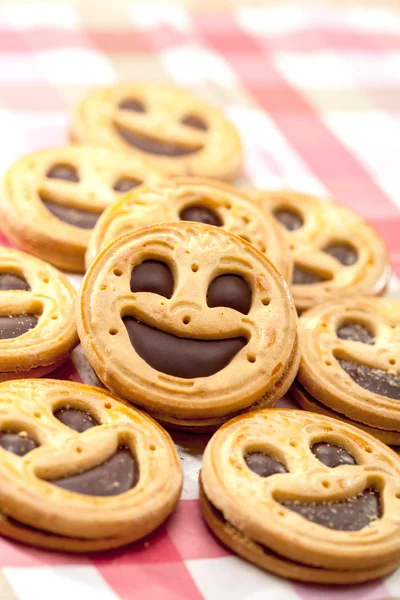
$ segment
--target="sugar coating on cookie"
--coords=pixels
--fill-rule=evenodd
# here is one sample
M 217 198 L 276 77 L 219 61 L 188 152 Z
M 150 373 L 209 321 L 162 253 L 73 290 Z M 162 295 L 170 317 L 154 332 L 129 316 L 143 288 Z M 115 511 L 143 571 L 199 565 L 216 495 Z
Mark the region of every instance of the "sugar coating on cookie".
M 202 508 L 206 521 L 217 536 L 240 555 L 261 567 L 288 578 L 327 583 L 356 583 L 376 578 L 394 570 L 400 562 L 400 522 L 399 518 L 400 488 L 400 457 L 380 441 L 355 427 L 325 416 L 303 411 L 276 409 L 265 409 L 235 418 L 220 428 L 206 447 L 201 474 Z
M 237 412 L 248 410 L 256 404 L 271 405 L 288 390 L 297 370 L 299 353 L 297 342 L 295 309 L 286 284 L 273 265 L 250 244 L 220 228 L 202 224 L 182 221 L 177 223 L 162 223 L 139 229 L 116 240 L 101 253 L 88 271 L 81 289 L 77 319 L 79 333 L 85 353 L 99 377 L 107 387 L 130 401 L 144 407 L 160 420 L 174 426 L 192 429 L 213 429 Z
M 297 310 L 302 311 L 329 300 L 354 295 L 378 295 L 384 292 L 391 273 L 390 260 L 385 244 L 377 232 L 358 215 L 349 209 L 329 200 L 285 190 L 279 191 L 259 191 L 251 194 L 254 200 L 279 223 L 291 250 L 294 263 L 292 291 Z
M 74 113 L 70 132 L 72 141 L 100 144 L 118 151 L 128 152 L 132 155 L 144 157 L 164 173 L 170 175 L 191 175 L 211 177 L 228 181 L 238 174 L 242 160 L 242 146 L 238 133 L 234 127 L 217 108 L 186 90 L 170 86 L 147 84 L 137 85 L 121 84 L 108 88 L 92 90 L 81 100 Z
M 155 421 L 101 389 L 76 383 L 49 379 L 45 380 L 20 380 L 0 384 L 0 475 L 2 483 L 2 493 L 0 503 L 0 534 L 34 545 L 73 552 L 95 551 L 120 546 L 142 537 L 160 525 L 174 508 L 178 500 L 182 484 L 182 474 L 178 457 L 170 437 Z
M 147 184 L 141 186 L 111 206 L 103 213 L 94 229 L 87 252 L 86 261 L 88 267 L 105 246 L 122 235 L 140 227 L 168 221 L 195 221 L 223 228 L 245 239 L 266 255 L 281 273 L 286 281 L 290 282 L 292 274 L 292 260 L 289 248 L 280 229 L 269 215 L 265 215 L 246 195 L 228 185 L 210 180 L 192 177 L 179 177 L 172 180 L 154 178 Z

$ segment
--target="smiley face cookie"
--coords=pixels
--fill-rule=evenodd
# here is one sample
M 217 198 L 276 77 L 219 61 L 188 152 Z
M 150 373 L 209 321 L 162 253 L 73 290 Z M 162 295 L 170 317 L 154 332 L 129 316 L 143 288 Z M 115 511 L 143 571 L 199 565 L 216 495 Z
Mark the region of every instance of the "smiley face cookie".
M 178 428 L 197 430 L 213 430 L 233 414 L 259 406 L 271 406 L 285 393 L 293 380 L 298 366 L 298 352 L 295 309 L 287 285 L 271 263 L 250 244 L 220 228 L 198 223 L 179 222 L 158 224 L 140 229 L 117 239 L 100 254 L 87 273 L 80 294 L 78 316 L 78 330 L 85 353 L 95 371 L 108 389 L 145 408 L 158 419 Z
M 332 301 L 308 311 L 299 319 L 299 331 L 302 355 L 296 384 L 291 388 L 295 399 L 306 408 L 341 418 L 366 429 L 388 444 L 400 445 L 400 303 L 384 298 L 354 297 Z
M 154 173 L 154 168 L 149 166 L 144 159 L 111 152 L 105 148 L 86 146 L 68 146 L 36 152 L 20 159 L 11 166 L 4 176 L 0 211 L 2 228 L 7 237 L 20 248 L 66 270 L 84 272 L 84 257 L 91 232 L 102 211 L 128 191 L 141 183 Z
M 17 378 L 42 376 L 58 367 L 69 355 L 78 342 L 75 321 L 75 308 L 76 292 L 65 276 L 47 263 L 21 252 L 0 246 L 0 381 Z
M 400 457 L 380 441 L 352 426 L 328 417 L 304 411 L 267 409 L 240 416 L 221 427 L 213 436 L 206 448 L 200 477 L 202 510 L 206 521 L 214 533 L 237 554 L 266 570 L 287 578 L 320 583 L 358 583 L 380 577 L 395 570 L 400 562 Z
M 76 552 L 102 550 L 123 545 L 145 536 L 161 524 L 173 510 L 179 498 L 182 482 L 182 472 L 177 454 L 169 435 L 152 419 L 98 388 L 70 382 L 54 380 L 20 380 L 0 384 L 0 477 L 1 483 L 0 506 L 0 534 L 37 546 Z
M 205 179 L 186 177 L 180 177 L 173 180 L 159 179 L 154 178 L 146 185 L 141 186 L 108 208 L 99 220 L 92 234 L 87 253 L 87 267 L 91 264 L 102 249 L 113 240 L 139 227 L 167 221 L 196 221 L 223 228 L 247 240 L 269 258 L 288 282 L 291 278 L 292 262 L 290 251 L 282 233 L 271 217 L 265 215 L 243 194 L 228 185 Z
M 345 207 L 326 200 L 289 191 L 255 192 L 252 196 L 270 214 L 279 222 L 292 251 L 294 264 L 292 292 L 297 309 L 301 311 L 331 299 L 352 295 L 379 295 L 384 291 L 391 273 L 389 257 L 384 243 L 375 230 L 358 215 Z
M 156 168 L 169 175 L 194 175 L 226 180 L 234 178 L 239 171 L 242 159 L 242 151 L 240 139 L 234 127 L 216 108 L 185 90 L 168 86 L 147 84 L 143 85 L 129 85 L 123 84 L 109 88 L 90 91 L 77 107 L 73 119 L 71 130 L 71 139 L 79 142 L 100 144 L 117 151 L 122 151 L 148 159 Z

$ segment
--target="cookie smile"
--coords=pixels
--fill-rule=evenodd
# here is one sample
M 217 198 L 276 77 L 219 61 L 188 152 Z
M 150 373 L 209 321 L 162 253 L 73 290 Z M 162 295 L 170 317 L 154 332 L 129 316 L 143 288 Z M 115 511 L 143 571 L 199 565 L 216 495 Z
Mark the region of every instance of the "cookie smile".
M 71 225 L 84 229 L 93 229 L 101 213 L 79 209 L 69 206 L 62 205 L 52 201 L 42 195 L 40 195 L 42 201 L 49 212 L 59 219 Z
M 179 337 L 161 330 L 152 327 L 131 317 L 127 317 L 123 320 L 132 345 L 138 355 L 154 369 L 166 374 L 187 379 L 211 376 L 226 367 L 243 347 L 247 344 L 247 340 L 243 337 L 209 340 Z
M 155 138 L 139 132 L 130 130 L 115 123 L 115 128 L 119 135 L 123 138 L 125 142 L 134 147 L 145 152 L 162 156 L 177 157 L 190 155 L 195 153 L 202 149 L 203 145 L 185 145 Z

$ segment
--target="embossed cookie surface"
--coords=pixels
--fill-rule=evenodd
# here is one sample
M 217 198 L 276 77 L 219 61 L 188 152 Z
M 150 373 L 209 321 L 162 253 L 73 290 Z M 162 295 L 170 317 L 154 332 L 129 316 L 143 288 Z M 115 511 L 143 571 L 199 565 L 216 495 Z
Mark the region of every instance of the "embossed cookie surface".
M 137 230 L 120 238 L 108 246 L 89 269 L 81 289 L 78 322 L 79 333 L 86 355 L 100 378 L 107 387 L 127 399 L 144 407 L 161 420 L 175 426 L 195 429 L 214 428 L 234 413 L 248 409 L 257 403 L 270 406 L 287 390 L 296 373 L 298 357 L 295 310 L 286 285 L 277 271 L 265 257 L 248 243 L 220 228 L 198 223 L 179 222 L 159 224 Z
M 41 376 L 56 368 L 67 357 L 78 342 L 75 324 L 75 306 L 76 292 L 64 275 L 46 263 L 27 254 L 0 246 L 0 381 L 17 378 Z
M 240 555 L 261 567 L 288 578 L 330 583 L 354 583 L 376 578 L 395 569 L 400 561 L 400 523 L 399 514 L 400 492 L 400 457 L 377 439 L 354 427 L 331 418 L 304 411 L 265 409 L 235 418 L 220 428 L 207 445 L 201 473 L 202 507 L 206 521 L 217 536 Z
M 144 536 L 158 526 L 173 509 L 178 499 L 182 482 L 182 473 L 174 447 L 167 433 L 150 418 L 97 388 L 63 381 L 34 380 L 7 382 L 0 385 L 0 477 L 2 484 L 0 504 L 0 533 L 34 545 L 73 551 L 99 550 L 122 545 Z
M 290 252 L 281 232 L 272 219 L 264 214 L 245 196 L 230 186 L 204 179 L 197 178 L 181 177 L 173 180 L 153 179 L 148 185 L 144 185 L 111 206 L 104 212 L 93 232 L 87 254 L 87 266 L 91 264 L 101 250 L 114 239 L 139 227 L 167 221 L 195 221 L 223 228 L 247 240 L 270 259 L 288 282 L 291 278 L 292 264 Z
M 304 388 L 305 393 L 296 389 L 294 393 L 302 404 L 306 393 L 312 397 L 305 402 L 320 404 L 344 417 L 374 429 L 374 434 L 388 442 L 391 437 L 392 443 L 400 442 L 400 377 L 399 366 L 400 344 L 400 303 L 384 298 L 355 297 L 333 301 L 308 311 L 299 319 L 299 330 L 302 347 L 302 355 L 298 377 L 298 383 Z
M 384 243 L 375 230 L 353 211 L 331 201 L 283 190 L 275 191 L 255 192 L 252 196 L 279 224 L 291 249 L 294 265 L 292 288 L 293 297 L 298 310 L 303 311 L 322 302 L 351 295 L 379 295 L 384 291 L 391 273 L 388 253 Z
M 147 158 L 156 168 L 169 175 L 186 175 L 209 176 L 218 179 L 232 179 L 239 170 L 242 158 L 242 149 L 238 134 L 232 124 L 213 106 L 182 89 L 159 85 L 130 85 L 122 84 L 110 88 L 93 90 L 80 102 L 75 111 L 71 128 L 71 136 L 74 141 L 100 144 L 116 150 Z
M 20 159 L 9 168 L 4 177 L 0 213 L 2 217 L 2 227 L 7 236 L 21 249 L 38 256 L 60 268 L 75 271 L 84 271 L 84 256 L 91 232 L 103 210 L 110 204 L 120 198 L 122 194 L 136 187 L 155 172 L 154 168 L 149 166 L 144 159 L 111 152 L 106 148 L 87 146 L 67 146 L 37 152 Z

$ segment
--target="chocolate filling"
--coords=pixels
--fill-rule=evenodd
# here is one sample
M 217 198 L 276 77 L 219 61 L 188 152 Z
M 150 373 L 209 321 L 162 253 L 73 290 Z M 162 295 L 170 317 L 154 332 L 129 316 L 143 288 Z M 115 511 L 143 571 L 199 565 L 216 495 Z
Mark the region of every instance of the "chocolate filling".
M 132 292 L 149 292 L 161 295 L 169 299 L 172 297 L 174 286 L 174 281 L 173 276 L 168 266 L 163 262 L 152 260 L 147 260 L 135 267 L 132 272 L 131 276 L 130 287 Z
M 145 105 L 140 100 L 133 98 L 127 98 L 129 99 L 122 100 L 119 105 L 119 108 L 124 110 L 128 110 L 138 112 L 142 112 L 140 113 L 146 112 Z
M 302 227 L 304 223 L 302 216 L 298 213 L 295 212 L 288 209 L 276 209 L 273 214 L 274 216 L 287 230 L 292 231 L 296 230 Z
M 362 387 L 374 393 L 393 399 L 400 400 L 400 375 L 392 374 L 382 370 L 368 367 L 369 366 L 350 360 L 336 358 L 340 365 L 353 380 Z
M 7 430 L 0 432 L 0 446 L 4 449 L 18 456 L 23 456 L 32 450 L 39 446 L 38 444 L 24 432 L 18 432 L 18 433 Z
M 299 514 L 308 520 L 328 528 L 340 531 L 357 531 L 362 529 L 378 519 L 382 514 L 380 496 L 377 490 L 369 488 L 356 496 L 338 501 L 316 503 L 318 502 L 285 501 L 280 502 L 283 506 Z
M 91 414 L 86 411 L 84 411 L 67 406 L 57 409 L 54 413 L 54 415 L 58 420 L 71 429 L 79 433 L 81 433 L 95 426 L 99 425 L 99 423 Z
M 44 196 L 40 195 L 42 201 L 48 211 L 62 221 L 83 229 L 93 229 L 100 215 L 100 213 L 83 210 L 58 204 L 47 199 Z
M 247 454 L 244 458 L 245 461 L 250 470 L 251 470 L 261 477 L 268 477 L 275 474 L 288 472 L 285 466 L 280 462 L 269 455 L 261 452 L 253 452 Z
M 69 165 L 65 165 L 59 164 L 61 165 L 56 165 L 50 169 L 47 173 L 47 178 L 53 178 L 60 179 L 74 183 L 79 183 L 79 178 L 77 172 L 75 168 Z
M 205 206 L 199 205 L 193 205 L 185 208 L 181 211 L 180 215 L 180 219 L 184 221 L 191 221 L 203 223 L 219 227 L 223 225 L 223 223 L 216 212 L 209 208 Z
M 344 465 L 357 465 L 356 461 L 352 455 L 343 448 L 335 444 L 326 442 L 318 442 L 311 447 L 311 450 L 318 460 L 328 467 L 333 468 Z
M 226 307 L 234 309 L 243 314 L 248 314 L 251 306 L 252 298 L 252 293 L 250 288 L 246 281 L 241 276 L 228 274 L 224 274 L 217 277 L 210 283 L 207 294 L 207 305 L 212 308 L 215 307 Z
M 334 257 L 336 259 L 344 266 L 350 266 L 356 263 L 358 258 L 358 255 L 356 251 L 350 244 L 332 244 L 324 248 L 323 251 Z
M 186 379 L 211 376 L 226 367 L 247 342 L 245 338 L 239 337 L 227 339 L 207 340 L 178 337 L 174 335 L 147 325 L 131 317 L 125 317 L 123 320 L 132 345 L 138 355 L 154 369 L 163 373 Z
M 38 317 L 32 314 L 22 314 L 20 315 L 0 316 L 0 339 L 7 339 L 16 338 L 35 328 L 38 322 Z
M 326 277 L 313 271 L 311 271 L 302 268 L 297 265 L 294 265 L 293 276 L 293 284 L 312 284 L 319 283 L 324 281 L 328 281 L 331 277 Z
M 124 446 L 120 446 L 115 454 L 102 464 L 87 471 L 70 476 L 49 481 L 54 485 L 73 492 L 93 496 L 113 496 L 121 494 L 131 489 L 137 484 L 139 477 L 139 469 L 136 461 L 128 448 Z
M 13 273 L 4 272 L 0 274 L 0 291 L 11 290 L 19 290 L 32 291 L 29 285 L 24 278 Z
M 353 322 L 346 322 L 338 328 L 336 332 L 337 336 L 341 339 L 354 341 L 361 342 L 367 344 L 373 345 L 375 341 L 374 337 L 371 331 L 365 326 L 359 323 Z
M 113 189 L 116 191 L 124 193 L 129 191 L 130 190 L 139 186 L 142 182 L 139 180 L 133 178 L 127 177 L 121 177 L 115 184 Z
M 208 126 L 206 122 L 200 117 L 193 115 L 186 115 L 181 121 L 181 123 L 190 127 L 201 130 L 205 131 L 208 130 Z
M 197 145 L 191 147 L 176 143 L 158 139 L 141 133 L 135 132 L 119 125 L 115 124 L 116 130 L 126 143 L 140 150 L 145 152 L 162 156 L 177 157 L 189 155 L 193 154 L 202 149 L 202 145 Z

